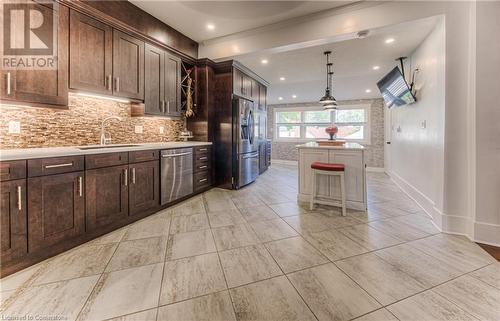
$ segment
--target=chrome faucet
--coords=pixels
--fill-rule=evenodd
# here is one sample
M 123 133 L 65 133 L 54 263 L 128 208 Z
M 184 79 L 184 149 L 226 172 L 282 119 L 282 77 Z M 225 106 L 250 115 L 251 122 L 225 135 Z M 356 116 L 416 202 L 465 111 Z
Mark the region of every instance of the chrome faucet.
M 100 144 L 102 145 L 106 145 L 111 142 L 111 135 L 105 131 L 105 126 L 107 122 L 114 119 L 115 120 L 121 120 L 121 118 L 117 116 L 110 116 L 106 118 L 101 122 L 101 131 Z M 106 134 L 108 134 L 108 137 L 106 137 Z

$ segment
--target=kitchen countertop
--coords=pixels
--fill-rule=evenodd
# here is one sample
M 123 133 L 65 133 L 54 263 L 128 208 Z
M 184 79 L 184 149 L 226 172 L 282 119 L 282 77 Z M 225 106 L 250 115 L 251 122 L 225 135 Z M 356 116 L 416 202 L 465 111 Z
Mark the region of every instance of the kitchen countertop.
M 61 147 L 35 148 L 0 150 L 0 161 L 6 161 L 32 159 L 54 157 L 98 154 L 107 153 L 137 151 L 159 149 L 157 150 L 200 146 L 213 144 L 210 142 L 201 142 L 189 141 L 187 142 L 175 142 L 155 143 L 133 144 L 112 144 L 109 146 L 122 146 L 124 147 L 103 148 L 84 150 L 78 148 L 98 146 L 100 145 L 77 146 Z M 135 145 L 133 146 L 126 146 L 128 145 Z
M 302 148 L 321 149 L 334 149 L 347 150 L 345 149 L 354 150 L 364 150 L 365 148 L 364 146 L 358 143 L 351 142 L 347 142 L 345 143 L 341 146 L 320 146 L 318 143 L 314 142 L 309 142 L 304 144 L 299 145 L 295 146 L 300 149 Z

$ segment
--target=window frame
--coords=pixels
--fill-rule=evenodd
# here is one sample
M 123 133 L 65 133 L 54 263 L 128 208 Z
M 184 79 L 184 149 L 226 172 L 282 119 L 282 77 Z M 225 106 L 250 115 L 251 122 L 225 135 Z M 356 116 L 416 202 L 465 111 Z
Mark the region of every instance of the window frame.
M 335 110 L 331 110 L 330 115 L 330 122 L 328 123 L 315 122 L 313 123 L 305 122 L 305 112 L 310 111 L 322 111 L 324 110 L 322 106 L 307 107 L 303 106 L 303 107 L 297 106 L 299 107 L 275 107 L 273 111 L 274 119 L 273 129 L 274 131 L 274 140 L 277 142 L 295 142 L 300 143 L 318 140 L 315 138 L 306 138 L 306 126 L 322 126 L 335 124 L 335 118 L 334 114 Z M 341 105 L 337 106 L 337 110 L 344 110 L 363 109 L 365 112 L 365 122 L 359 122 L 337 123 L 337 127 L 344 126 L 363 126 L 363 131 L 364 139 L 360 139 L 338 138 L 340 139 L 344 139 L 349 142 L 355 142 L 370 145 L 371 141 L 371 125 L 370 104 L 355 104 L 353 105 Z M 300 127 L 300 138 L 293 138 L 279 137 L 279 131 L 278 129 L 280 125 L 294 125 Z M 299 123 L 278 123 L 278 112 L 289 112 L 292 111 L 301 112 Z

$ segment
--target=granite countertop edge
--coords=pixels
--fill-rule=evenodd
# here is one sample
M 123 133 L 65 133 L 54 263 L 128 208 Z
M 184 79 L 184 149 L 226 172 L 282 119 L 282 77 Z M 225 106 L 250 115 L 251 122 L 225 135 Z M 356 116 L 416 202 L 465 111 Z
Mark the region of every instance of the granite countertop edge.
M 8 161 L 34 159 L 55 157 L 74 156 L 100 154 L 108 153 L 125 152 L 159 149 L 170 149 L 191 147 L 209 145 L 213 144 L 210 142 L 203 142 L 190 141 L 186 142 L 175 142 L 132 144 L 136 146 L 128 146 L 108 148 L 103 148 L 83 150 L 78 148 L 85 147 L 92 147 L 97 145 L 81 146 L 57 147 L 31 148 L 15 149 L 0 150 L 0 161 Z M 133 145 L 131 144 L 118 144 L 115 146 L 126 145 Z

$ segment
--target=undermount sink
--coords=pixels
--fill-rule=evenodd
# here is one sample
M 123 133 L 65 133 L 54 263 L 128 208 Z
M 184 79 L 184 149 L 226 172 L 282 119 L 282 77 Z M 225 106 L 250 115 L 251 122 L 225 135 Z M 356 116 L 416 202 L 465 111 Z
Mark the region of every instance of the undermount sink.
M 126 145 L 108 145 L 90 146 L 78 147 L 78 149 L 83 150 L 87 150 L 100 149 L 117 148 L 130 147 L 141 146 L 138 144 L 130 144 Z

